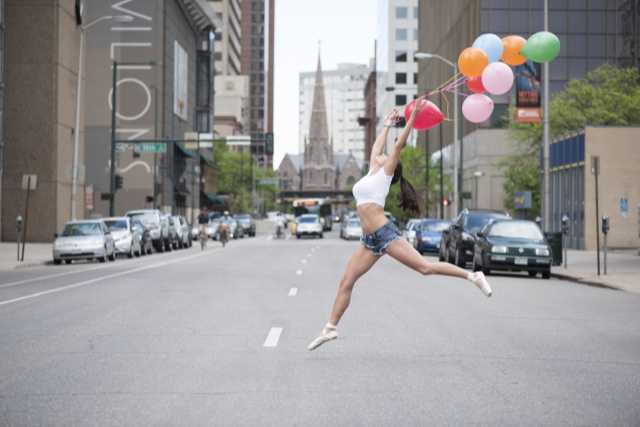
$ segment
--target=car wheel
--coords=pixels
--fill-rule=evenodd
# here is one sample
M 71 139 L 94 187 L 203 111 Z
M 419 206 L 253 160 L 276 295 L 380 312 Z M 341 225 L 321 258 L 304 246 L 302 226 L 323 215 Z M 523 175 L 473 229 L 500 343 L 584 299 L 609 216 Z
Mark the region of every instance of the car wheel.
M 528 271 L 529 278 L 530 277 L 536 277 L 537 273 L 538 272 L 532 271 Z
M 550 279 L 551 275 L 550 271 L 549 270 L 542 272 L 542 278 L 547 280 Z
M 166 241 L 165 244 L 165 251 L 170 252 L 172 251 L 172 245 L 170 241 Z
M 323 239 L 323 235 L 322 232 L 319 236 L 320 239 Z
M 69 260 L 65 260 L 65 264 L 71 264 L 72 262 L 72 260 L 68 259 Z
M 113 251 L 109 257 L 109 260 L 112 261 L 116 261 L 116 253 Z
M 466 263 L 464 259 L 464 255 L 462 251 L 460 249 L 456 248 L 455 257 L 455 264 L 460 267 L 463 268 L 466 266 Z
M 100 263 L 105 263 L 107 261 L 107 257 L 105 256 L 101 256 L 103 257 L 99 257 L 97 258 Z
M 60 265 L 62 261 L 63 260 L 58 259 L 54 259 L 53 262 L 56 265 Z

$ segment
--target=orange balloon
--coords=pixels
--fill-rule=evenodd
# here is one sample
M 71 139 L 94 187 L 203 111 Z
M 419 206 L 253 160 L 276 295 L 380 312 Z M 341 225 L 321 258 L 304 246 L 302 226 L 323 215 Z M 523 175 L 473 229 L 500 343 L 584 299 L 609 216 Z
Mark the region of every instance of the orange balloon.
M 524 38 L 516 35 L 512 35 L 503 38 L 502 41 L 503 47 L 503 51 L 502 60 L 507 64 L 513 66 L 517 66 L 525 63 L 527 59 L 526 57 L 520 54 L 521 48 L 522 49 L 526 42 Z
M 489 62 L 488 57 L 484 51 L 478 48 L 469 47 L 463 50 L 458 59 L 458 66 L 461 73 L 470 78 L 480 76 Z

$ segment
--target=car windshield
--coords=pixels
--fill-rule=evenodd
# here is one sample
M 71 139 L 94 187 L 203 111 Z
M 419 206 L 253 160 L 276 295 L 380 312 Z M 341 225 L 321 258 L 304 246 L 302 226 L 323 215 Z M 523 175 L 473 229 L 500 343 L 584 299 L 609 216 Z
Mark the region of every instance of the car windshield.
M 360 221 L 357 219 L 352 219 L 351 221 L 350 219 L 348 226 L 353 227 L 360 227 Z
M 449 226 L 449 223 L 445 221 L 428 221 L 422 223 L 421 228 L 422 231 L 439 232 L 445 231 Z
M 234 218 L 241 220 L 250 220 L 250 215 L 246 214 L 241 214 L 239 215 L 235 215 Z
M 78 223 L 74 224 L 67 224 L 64 229 L 62 233 L 62 237 L 85 236 L 100 235 L 102 234 L 102 230 L 99 223 Z
M 312 216 L 304 217 L 305 216 L 301 217 L 300 218 L 299 222 L 302 223 L 313 223 L 317 222 L 317 218 Z
M 134 214 L 130 215 L 129 214 L 130 218 L 134 218 L 139 221 L 143 224 L 147 225 L 148 224 L 156 224 L 160 221 L 158 221 L 158 217 L 154 214 L 150 213 L 147 213 L 143 214 Z
M 128 228 L 127 221 L 123 219 L 118 219 L 120 220 L 106 220 L 104 221 L 110 231 L 123 230 L 127 230 Z
M 495 237 L 514 238 L 521 239 L 542 240 L 543 236 L 538 226 L 533 223 L 525 221 L 505 221 L 503 222 L 499 222 L 493 225 L 490 230 L 489 236 Z
M 487 224 L 492 220 L 499 219 L 507 219 L 506 215 L 494 214 L 471 214 L 466 217 L 465 228 L 472 232 L 476 232 L 480 230 Z

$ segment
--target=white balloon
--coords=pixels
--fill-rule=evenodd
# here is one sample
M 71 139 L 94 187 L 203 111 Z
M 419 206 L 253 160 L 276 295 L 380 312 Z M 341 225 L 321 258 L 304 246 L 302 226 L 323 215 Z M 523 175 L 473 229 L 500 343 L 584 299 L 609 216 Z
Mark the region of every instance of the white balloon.
M 514 79 L 514 75 L 512 69 L 506 64 L 502 62 L 495 62 L 488 65 L 483 72 L 481 77 L 483 85 L 488 93 L 495 95 L 502 95 L 510 91 L 513 85 Z

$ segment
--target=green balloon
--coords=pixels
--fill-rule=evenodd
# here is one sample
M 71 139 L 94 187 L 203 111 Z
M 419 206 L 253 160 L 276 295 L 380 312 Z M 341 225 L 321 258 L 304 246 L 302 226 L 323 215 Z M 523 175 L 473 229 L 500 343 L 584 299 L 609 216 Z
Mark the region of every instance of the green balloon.
M 529 59 L 536 62 L 541 63 L 549 62 L 556 58 L 560 51 L 560 41 L 556 35 L 550 32 L 543 31 L 533 34 L 527 41 L 520 53 Z

